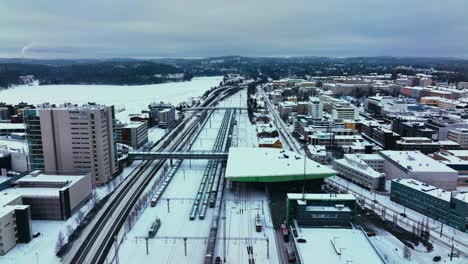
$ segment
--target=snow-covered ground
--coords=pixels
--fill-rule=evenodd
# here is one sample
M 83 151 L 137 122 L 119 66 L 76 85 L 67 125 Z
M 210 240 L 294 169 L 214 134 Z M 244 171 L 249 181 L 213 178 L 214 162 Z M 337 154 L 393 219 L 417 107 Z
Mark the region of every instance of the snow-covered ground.
M 255 263 L 279 263 L 275 237 L 275 233 L 269 209 L 269 203 L 268 198 L 264 190 L 257 190 L 247 183 L 243 183 L 232 188 L 226 188 L 223 199 L 226 206 L 226 223 L 221 220 L 218 226 L 218 238 L 224 237 L 224 231 L 226 234 L 226 238 L 250 238 L 246 240 L 226 240 L 226 245 L 223 240 L 218 240 L 215 249 L 215 255 L 226 259 L 227 263 L 249 263 L 249 255 L 247 251 L 247 246 L 252 246 Z M 258 142 L 255 126 L 251 124 L 248 118 L 247 111 L 237 111 L 236 120 L 238 125 L 234 128 L 233 141 L 233 146 L 244 147 L 258 147 Z M 224 101 L 219 105 L 226 106 L 237 106 L 246 107 L 246 90 L 243 90 Z M 262 222 L 262 232 L 255 232 L 255 220 L 256 214 L 260 214 Z
M 33 234 L 40 231 L 41 235 L 37 238 L 35 238 L 30 242 L 26 244 L 18 244 L 5 255 L 0 257 L 0 263 L 36 263 L 37 259 L 39 263 L 60 263 L 60 259 L 55 256 L 55 247 L 58 236 L 60 232 L 67 238 L 68 229 L 73 230 L 77 227 L 77 215 L 76 213 L 66 221 L 57 221 L 35 220 L 32 221 L 32 228 Z M 117 183 L 114 185 L 110 184 L 95 189 L 96 196 L 98 201 L 104 197 L 110 192 L 139 165 L 140 161 L 136 161 L 130 166 L 124 169 L 120 175 L 113 180 Z M 92 198 L 80 209 L 86 214 L 92 209 L 93 203 Z
M 200 184 L 203 172 L 207 164 L 207 160 L 184 160 L 182 164 L 164 193 L 159 203 L 154 207 L 148 207 L 143 213 L 130 232 L 126 233 L 126 239 L 119 248 L 119 263 L 201 263 L 205 255 L 206 243 L 213 214 L 213 209 L 208 209 L 204 220 L 197 219 L 190 221 L 189 216 L 192 205 Z M 225 112 L 221 110 L 213 113 L 195 142 L 192 149 L 201 150 L 211 150 Z M 161 220 L 161 226 L 155 238 L 148 241 L 149 252 L 146 256 L 146 241 L 142 238 L 147 236 L 150 226 L 158 216 Z M 187 256 L 185 256 L 183 237 L 187 237 Z M 167 239 L 157 239 L 157 237 L 171 237 Z
M 97 85 L 57 85 L 35 86 L 19 86 L 9 89 L 0 91 L 0 101 L 10 103 L 26 102 L 36 104 L 47 102 L 59 104 L 65 102 L 80 103 L 94 102 L 109 105 L 114 105 L 118 108 L 124 106 L 126 110 L 117 114 L 117 118 L 123 121 L 128 121 L 128 114 L 139 113 L 150 103 L 154 101 L 164 101 L 177 104 L 191 97 L 201 96 L 205 91 L 219 84 L 223 77 L 198 77 L 189 82 L 166 83 L 162 84 L 133 86 Z M 66 221 L 32 221 L 32 233 L 40 232 L 41 236 L 34 239 L 28 244 L 19 244 L 4 256 L 0 256 L 0 263 L 48 263 L 60 263 L 60 259 L 55 256 L 55 245 L 60 232 L 66 236 L 68 229 L 75 229 L 77 224 L 76 214 Z M 153 128 L 148 132 L 149 140 L 155 142 L 167 132 L 163 129 Z M 141 161 L 136 161 L 129 167 L 125 168 L 121 175 L 114 180 L 119 183 L 126 177 L 139 165 Z M 113 185 L 109 184 L 109 188 L 106 186 L 96 189 L 96 194 L 99 200 L 113 190 Z M 90 211 L 92 202 L 88 201 L 81 210 L 86 213 Z M 192 161 L 192 166 L 199 166 L 196 161 Z M 191 173 L 187 171 L 187 179 Z M 211 129 L 214 134 L 217 129 Z M 198 171 L 202 170 L 201 166 Z
M 189 220 L 189 213 L 200 183 L 207 161 L 203 160 L 185 160 L 156 207 L 148 207 L 141 216 L 131 231 L 126 235 L 126 239 L 119 249 L 119 263 L 135 262 L 144 263 L 148 262 L 157 263 L 202 263 L 206 249 L 208 236 L 213 217 L 214 210 L 209 208 L 204 220 Z M 230 263 L 248 263 L 248 256 L 245 245 L 252 245 L 254 249 L 255 263 L 278 263 L 273 227 L 268 208 L 268 200 L 263 190 L 255 190 L 246 185 L 241 188 L 227 189 L 224 198 L 227 205 L 226 238 L 257 238 L 248 240 L 226 240 L 226 255 Z M 234 129 L 233 146 L 257 146 L 257 141 L 255 127 L 249 123 L 246 110 L 236 114 L 237 125 Z M 217 111 L 211 117 L 191 148 L 197 150 L 207 150 L 211 149 L 225 111 Z M 244 90 L 221 102 L 219 106 L 246 106 L 246 91 Z M 155 239 L 150 239 L 148 243 L 148 256 L 146 252 L 146 242 L 143 238 L 147 235 L 150 226 L 156 217 L 160 218 L 162 223 Z M 255 232 L 255 216 L 258 212 L 262 215 L 263 227 L 262 232 Z M 218 240 L 215 248 L 216 256 L 223 256 L 224 246 L 223 240 Z M 223 237 L 223 227 L 224 223 L 220 222 L 217 237 Z M 187 256 L 185 256 L 183 237 L 187 237 Z M 266 238 L 269 238 L 269 260 L 267 256 L 267 245 Z
M 403 257 L 404 248 L 404 244 L 397 238 L 390 233 L 382 229 L 375 227 L 376 232 L 376 236 L 369 238 L 372 242 L 389 264 L 394 264 L 425 263 L 431 263 L 434 256 L 439 256 L 442 258 L 441 263 L 451 263 L 458 264 L 467 263 L 467 260 L 463 258 L 453 258 L 452 262 L 450 262 L 446 248 L 442 247 L 436 245 L 432 252 L 426 252 L 425 248 L 421 244 L 416 248 L 414 250 L 410 250 L 411 256 L 408 260 Z
M 124 121 L 128 121 L 128 114 L 139 114 L 142 110 L 147 108 L 149 103 L 163 101 L 177 104 L 183 101 L 187 101 L 191 97 L 201 96 L 207 90 L 218 85 L 223 79 L 222 75 L 213 77 L 197 77 L 188 82 L 181 82 L 157 84 L 129 86 L 107 85 L 56 85 L 30 86 L 26 85 L 0 91 L 0 101 L 8 103 L 13 103 L 26 102 L 34 104 L 39 104 L 45 102 L 60 104 L 66 102 L 81 104 L 89 102 L 94 102 L 106 105 L 113 105 L 118 109 L 126 108 L 125 110 L 116 114 L 117 119 Z
M 398 215 L 399 226 L 407 230 L 411 231 L 413 224 L 407 218 L 422 220 L 428 219 L 427 217 L 408 208 L 406 208 L 396 203 L 391 201 L 389 196 L 372 192 L 337 176 L 326 178 L 327 182 L 340 184 L 344 189 L 348 188 L 350 192 L 357 193 L 365 197 L 369 200 L 377 200 L 378 204 L 374 207 L 380 212 L 380 205 L 384 205 L 386 207 L 401 213 L 405 212 L 408 217 L 405 218 Z M 460 241 L 466 244 L 468 240 L 468 234 L 462 232 L 449 226 L 444 225 L 443 232 L 447 237 L 439 238 L 439 232 L 441 228 L 440 223 L 430 218 L 429 224 L 432 237 L 437 237 L 438 239 L 442 239 L 447 243 L 451 244 L 451 238 L 453 237 L 458 241 Z M 434 247 L 437 248 L 444 252 L 444 256 L 448 254 L 449 248 L 438 243 L 435 243 Z M 467 248 L 455 242 L 455 247 L 461 250 L 466 252 Z M 388 211 L 386 215 L 387 219 L 391 218 L 393 214 Z M 468 262 L 467 258 L 463 259 Z

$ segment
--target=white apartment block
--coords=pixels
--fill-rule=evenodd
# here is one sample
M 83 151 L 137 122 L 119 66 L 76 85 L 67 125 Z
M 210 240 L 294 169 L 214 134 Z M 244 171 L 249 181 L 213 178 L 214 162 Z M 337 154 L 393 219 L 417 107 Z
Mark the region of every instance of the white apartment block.
M 317 119 L 321 119 L 323 116 L 323 105 L 318 98 L 314 97 L 316 98 L 311 98 L 308 104 L 308 114 L 314 118 Z

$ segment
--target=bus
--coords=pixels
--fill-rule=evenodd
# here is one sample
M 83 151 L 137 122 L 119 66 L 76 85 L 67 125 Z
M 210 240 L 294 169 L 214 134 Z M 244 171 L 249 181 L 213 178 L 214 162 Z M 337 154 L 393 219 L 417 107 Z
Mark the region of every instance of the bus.
M 257 214 L 255 219 L 256 231 L 256 232 L 260 232 L 262 231 L 262 227 L 261 218 L 259 214 Z
M 157 234 L 156 233 L 160 227 L 161 223 L 160 218 L 156 218 L 152 225 L 151 225 L 150 229 L 148 233 L 148 237 L 151 238 L 155 238 L 153 237 Z

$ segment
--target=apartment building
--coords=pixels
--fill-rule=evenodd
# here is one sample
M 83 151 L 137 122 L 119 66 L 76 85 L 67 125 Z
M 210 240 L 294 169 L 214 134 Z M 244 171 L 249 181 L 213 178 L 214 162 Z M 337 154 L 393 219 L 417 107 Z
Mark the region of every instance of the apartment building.
M 112 179 L 116 169 L 116 150 L 115 119 L 113 106 L 108 106 L 89 104 L 81 106 L 69 104 L 58 106 L 44 105 L 36 109 L 25 111 L 25 119 L 31 166 L 33 170 L 42 170 L 53 173 L 91 173 L 93 186 L 100 186 Z
M 323 105 L 318 98 L 314 97 L 315 98 L 311 98 L 308 104 L 308 115 L 311 116 L 316 119 L 321 119 L 323 116 Z

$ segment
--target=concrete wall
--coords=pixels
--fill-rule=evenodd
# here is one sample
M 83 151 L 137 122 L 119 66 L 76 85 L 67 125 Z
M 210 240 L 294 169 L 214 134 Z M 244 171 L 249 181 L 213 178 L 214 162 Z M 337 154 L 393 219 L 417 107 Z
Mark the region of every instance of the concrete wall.
M 8 212 L 3 213 L 0 217 L 0 229 L 2 229 L 2 231 L 0 237 L 0 255 L 4 255 L 5 254 L 12 248 L 16 245 L 16 225 L 14 222 L 14 210 L 12 209 Z
M 90 197 L 92 193 L 92 181 L 91 176 L 92 175 L 88 174 L 80 180 L 74 184 L 69 188 L 70 202 L 70 206 L 72 213 L 78 209 L 79 209 L 83 202 L 90 198 Z

